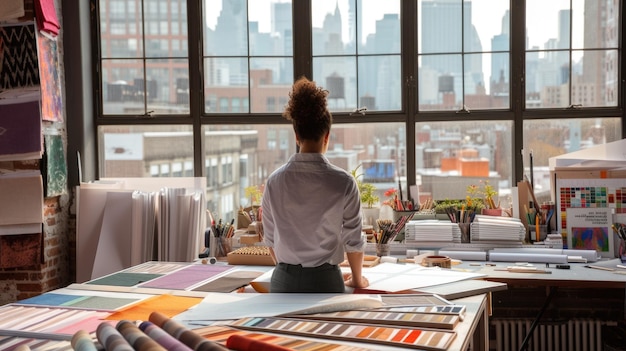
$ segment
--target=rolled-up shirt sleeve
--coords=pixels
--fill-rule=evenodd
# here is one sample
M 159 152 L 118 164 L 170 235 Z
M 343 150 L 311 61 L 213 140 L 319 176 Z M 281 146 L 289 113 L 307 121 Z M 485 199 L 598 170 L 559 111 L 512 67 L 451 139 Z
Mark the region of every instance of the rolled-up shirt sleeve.
M 366 237 L 362 233 L 362 226 L 361 207 L 359 191 L 356 182 L 353 182 L 348 188 L 345 196 L 343 228 L 344 248 L 345 252 L 361 252 L 365 250 L 366 242 Z

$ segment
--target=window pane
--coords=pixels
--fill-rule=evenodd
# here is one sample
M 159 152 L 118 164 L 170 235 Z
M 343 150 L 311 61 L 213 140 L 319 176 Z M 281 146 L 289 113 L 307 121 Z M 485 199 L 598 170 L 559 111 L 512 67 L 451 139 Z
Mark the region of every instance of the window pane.
M 570 105 L 569 92 L 569 51 L 528 51 L 526 54 L 526 108 L 535 108 L 539 107 L 548 108 L 566 107 Z
M 175 36 L 170 28 L 173 25 L 187 26 L 186 0 L 159 0 L 129 1 L 107 0 L 99 2 L 101 12 L 102 62 L 102 97 L 104 114 L 131 114 L 135 115 L 176 114 L 188 114 L 189 112 L 187 42 L 186 30 Z M 146 30 L 144 38 L 142 27 Z M 179 10 L 172 11 L 173 7 Z M 110 57 L 119 59 L 106 59 Z M 175 57 L 179 59 L 169 59 Z
M 102 71 L 103 111 L 105 115 L 110 114 L 134 114 L 138 113 L 142 114 L 145 112 L 144 101 L 139 93 L 140 87 L 135 85 L 135 82 L 143 80 L 142 61 L 138 60 L 102 60 Z
M 526 108 L 553 107 L 564 107 L 577 104 L 582 107 L 617 106 L 617 50 L 571 50 L 575 49 L 617 48 L 618 29 L 619 25 L 617 3 L 610 1 L 591 1 L 573 0 L 571 10 L 569 0 L 562 0 L 546 2 L 539 0 L 528 0 L 527 5 L 526 26 L 528 34 L 528 50 L 526 56 Z
M 573 0 L 572 5 L 572 48 L 576 49 L 587 48 L 618 48 L 619 14 L 619 1 L 609 1 L 605 0 L 599 1 L 577 0 Z
M 236 98 L 240 99 L 248 99 L 248 73 L 247 58 L 206 58 L 204 62 L 205 72 L 204 82 L 205 86 L 205 112 L 211 113 L 222 112 L 231 112 L 228 107 L 225 111 L 223 107 L 218 106 L 218 101 L 225 98 L 228 99 Z
M 426 55 L 420 57 L 419 64 L 418 79 L 419 89 L 419 110 L 460 110 L 463 106 L 463 99 L 462 55 Z
M 262 0 L 248 2 L 239 0 L 224 2 L 217 0 L 204 0 L 207 13 L 204 17 L 207 30 L 205 34 L 204 83 L 205 113 L 281 113 L 286 102 L 293 80 L 293 57 L 292 3 L 288 1 Z M 232 56 L 227 58 L 218 56 Z
M 358 54 L 393 54 L 400 53 L 401 46 L 400 17 L 400 0 L 386 0 L 382 7 L 380 0 L 358 0 L 356 3 L 356 9 L 358 20 L 356 25 L 359 39 L 358 44 Z M 349 43 L 353 46 L 355 41 L 351 30 L 350 39 Z M 354 17 L 352 10 L 350 16 Z
M 344 111 L 352 111 L 357 107 L 356 64 L 356 57 L 323 57 L 317 58 L 313 57 L 313 79 L 321 86 L 329 91 L 328 100 L 328 107 L 333 112 Z
M 462 45 L 463 29 L 470 30 L 471 22 L 467 16 L 466 28 L 462 28 L 463 18 L 462 4 L 465 3 L 465 6 L 471 6 L 471 2 L 466 2 L 462 0 L 444 1 L 418 0 L 418 21 L 419 29 L 418 52 L 421 54 L 444 53 L 457 53 L 462 51 Z
M 129 125 L 119 126 L 110 125 L 98 127 L 98 135 L 101 145 L 98 150 L 100 163 L 99 177 L 160 177 L 179 176 L 183 173 L 172 174 L 171 170 L 180 168 L 181 163 L 186 164 L 186 168 L 193 164 L 193 149 L 192 130 L 191 126 L 173 125 Z
M 465 75 L 464 80 L 464 98 L 466 107 L 470 110 L 477 109 L 488 109 L 493 108 L 508 109 L 510 105 L 509 100 L 509 54 L 505 53 L 495 54 L 486 53 L 482 54 L 475 54 L 465 55 L 464 66 Z M 489 71 L 483 71 L 483 69 L 489 69 Z M 485 62 L 490 62 L 490 64 L 485 64 Z M 489 81 L 484 81 L 486 77 Z
M 148 111 L 152 111 L 153 114 L 189 114 L 189 99 L 188 60 L 165 60 L 146 60 L 147 89 L 143 89 L 147 95 Z M 143 81 L 139 81 L 140 88 Z
M 248 56 L 247 15 L 247 0 L 232 0 L 228 1 L 216 0 L 204 0 L 202 8 L 205 10 L 204 17 L 204 56 Z
M 572 73 L 573 77 L 573 81 L 571 89 L 572 104 L 584 107 L 607 106 L 617 106 L 617 80 L 618 82 L 617 70 L 611 67 L 612 63 L 616 62 L 617 50 L 588 51 L 575 51 L 571 54 L 575 56 L 580 56 L 580 59 L 573 60 L 577 63 Z
M 476 184 L 481 181 L 488 180 L 497 189 L 501 206 L 510 207 L 510 189 L 512 185 L 512 163 L 511 156 L 513 122 L 509 121 L 486 121 L 460 122 L 433 122 L 416 124 L 416 158 L 417 178 L 416 182 L 419 187 L 421 201 L 430 198 L 434 200 L 457 199 L 465 199 L 468 185 Z
M 249 10 L 249 18 L 250 56 L 256 56 L 293 55 L 292 1 L 260 0 L 253 0 L 248 2 Z
M 143 41 L 141 4 L 141 0 L 103 0 L 98 2 L 100 13 L 100 38 L 101 56 L 104 58 L 124 58 L 141 57 L 143 54 Z
M 356 38 L 355 12 L 357 11 L 355 0 L 317 0 L 311 2 L 312 20 L 312 31 L 313 55 L 355 55 L 357 50 L 355 46 Z
M 287 101 L 293 80 L 293 62 L 291 58 L 287 59 L 275 58 L 250 58 L 251 92 L 251 109 L 253 113 L 276 112 L 282 112 Z M 277 103 L 273 106 L 268 106 L 266 102 L 269 96 Z
M 570 0 L 552 0 L 548 1 L 540 0 L 526 0 L 526 17 L 527 49 L 535 50 L 550 49 L 565 49 L 570 48 Z
M 538 196 L 546 201 L 550 199 L 550 185 L 549 158 L 622 139 L 620 118 L 599 118 L 571 119 L 558 119 L 530 120 L 524 121 L 524 138 L 523 142 L 525 167 L 524 174 L 530 179 L 530 164 L 529 157 L 531 151 L 533 155 L 533 181 Z
M 358 95 L 359 97 L 358 108 L 364 107 L 371 111 L 382 110 L 401 110 L 402 106 L 402 84 L 400 55 L 388 56 L 360 56 L 358 62 Z
M 420 110 L 458 110 L 465 106 L 469 109 L 508 109 L 510 105 L 509 93 L 510 89 L 510 3 L 505 0 L 475 0 L 471 1 L 453 0 L 449 1 L 431 0 L 419 0 L 418 5 L 418 17 L 420 21 L 418 29 L 418 78 L 419 90 L 418 101 Z

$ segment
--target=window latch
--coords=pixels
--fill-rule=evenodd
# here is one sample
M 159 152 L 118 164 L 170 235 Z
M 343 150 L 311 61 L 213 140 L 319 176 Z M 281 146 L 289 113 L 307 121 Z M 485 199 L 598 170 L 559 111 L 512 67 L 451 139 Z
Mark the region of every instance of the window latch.
M 470 112 L 470 111 L 467 107 L 466 105 L 462 105 L 464 106 L 459 110 L 455 112 L 458 113 L 462 113 L 469 114 Z
M 356 114 L 359 114 L 364 116 L 366 111 L 367 111 L 367 107 L 361 107 L 354 109 L 350 114 L 350 116 L 352 116 Z

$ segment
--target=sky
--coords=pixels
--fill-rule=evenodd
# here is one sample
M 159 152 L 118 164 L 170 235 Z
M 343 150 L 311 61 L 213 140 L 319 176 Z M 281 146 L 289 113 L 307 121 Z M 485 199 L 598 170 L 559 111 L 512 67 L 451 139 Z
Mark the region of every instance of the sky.
M 558 11 L 565 8 L 569 8 L 569 0 L 527 0 L 527 32 L 530 46 L 542 47 L 548 39 L 558 37 Z M 509 0 L 472 0 L 473 23 L 479 34 L 484 50 L 489 50 L 490 38 L 501 32 L 501 18 L 509 7 Z M 363 0 L 364 33 L 365 37 L 374 31 L 376 20 L 380 20 L 387 13 L 398 13 L 400 8 L 400 0 Z M 347 39 L 348 0 L 314 0 L 313 5 L 315 10 L 312 20 L 314 27 L 321 27 L 326 13 L 332 13 L 338 4 L 344 20 L 344 39 Z M 259 21 L 259 28 L 261 32 L 270 32 L 270 4 L 274 2 L 290 2 L 293 0 L 249 0 L 250 14 L 250 21 Z M 210 4 L 210 9 L 207 9 L 207 24 L 213 29 L 221 7 L 222 0 L 205 0 L 205 4 Z M 580 8 L 585 0 L 573 0 L 575 8 Z M 575 20 L 583 14 L 574 12 Z

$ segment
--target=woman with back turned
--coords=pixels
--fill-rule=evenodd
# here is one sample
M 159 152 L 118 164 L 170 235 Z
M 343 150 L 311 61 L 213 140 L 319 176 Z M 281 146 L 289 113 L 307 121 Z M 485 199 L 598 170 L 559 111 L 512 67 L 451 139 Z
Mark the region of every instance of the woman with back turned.
M 340 293 L 345 291 L 345 286 L 360 288 L 368 287 L 369 283 L 362 275 L 362 266 L 365 238 L 361 233 L 361 220 L 359 191 L 355 179 L 348 172 L 331 164 L 323 154 L 327 151 L 332 120 L 332 116 L 327 107 L 327 91 L 317 87 L 315 83 L 303 77 L 296 81 L 290 93 L 290 100 L 282 116 L 292 122 L 299 152 L 291 156 L 288 162 L 272 173 L 266 182 L 262 203 L 262 217 L 264 240 L 277 264 L 271 279 L 270 292 L 303 292 Z M 339 265 L 344 259 L 345 251 L 352 273 L 343 278 Z

